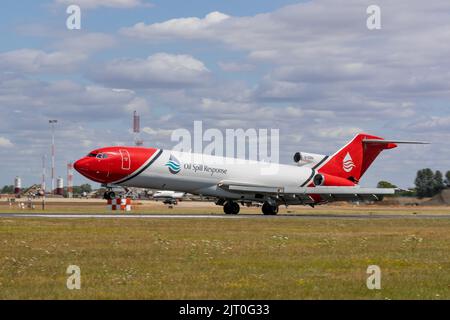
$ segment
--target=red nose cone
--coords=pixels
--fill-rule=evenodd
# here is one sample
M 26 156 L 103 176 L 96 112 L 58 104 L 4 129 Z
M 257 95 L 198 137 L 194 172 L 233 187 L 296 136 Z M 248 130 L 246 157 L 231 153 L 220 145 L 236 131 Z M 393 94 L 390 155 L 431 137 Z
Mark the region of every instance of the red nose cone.
M 123 147 L 108 147 L 92 151 L 89 155 L 75 162 L 74 165 L 75 170 L 85 177 L 96 182 L 103 183 L 113 183 L 122 182 L 126 179 L 134 177 L 135 173 L 139 174 L 139 170 L 143 171 L 144 170 L 151 165 L 151 160 L 158 157 L 162 151 L 157 149 L 151 148 Z
M 96 182 L 103 183 L 107 183 L 106 179 L 109 173 L 108 166 L 108 162 L 104 162 L 95 158 L 87 157 L 79 160 L 74 163 L 74 167 L 79 173 L 87 178 Z
M 74 167 L 76 171 L 82 174 L 85 172 L 87 172 L 89 169 L 89 160 L 87 159 L 80 159 L 74 163 Z

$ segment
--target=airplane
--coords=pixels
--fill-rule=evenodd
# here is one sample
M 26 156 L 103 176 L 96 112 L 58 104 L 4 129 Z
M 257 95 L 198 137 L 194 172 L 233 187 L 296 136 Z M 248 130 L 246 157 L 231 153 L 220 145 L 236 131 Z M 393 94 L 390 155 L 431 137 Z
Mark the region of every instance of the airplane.
M 175 205 L 185 197 L 186 193 L 184 192 L 180 192 L 165 190 L 160 190 L 153 193 L 152 198 L 156 200 L 156 201 L 161 200 L 162 200 L 164 204 L 173 205 Z
M 379 200 L 383 195 L 395 194 L 395 189 L 365 188 L 359 186 L 360 179 L 378 155 L 384 150 L 396 148 L 398 144 L 427 144 L 426 142 L 385 140 L 376 136 L 360 133 L 344 146 L 331 156 L 300 152 L 295 153 L 294 158 L 295 165 L 271 164 L 266 162 L 222 157 L 152 148 L 116 146 L 97 149 L 75 162 L 74 167 L 81 174 L 89 179 L 102 184 L 110 190 L 105 195 L 112 199 L 116 195 L 111 191 L 114 186 L 173 190 L 216 199 L 216 205 L 222 205 L 225 214 L 238 214 L 240 210 L 239 204 L 250 203 L 262 204 L 262 214 L 267 215 L 277 215 L 280 205 L 307 205 L 314 206 L 335 201 Z

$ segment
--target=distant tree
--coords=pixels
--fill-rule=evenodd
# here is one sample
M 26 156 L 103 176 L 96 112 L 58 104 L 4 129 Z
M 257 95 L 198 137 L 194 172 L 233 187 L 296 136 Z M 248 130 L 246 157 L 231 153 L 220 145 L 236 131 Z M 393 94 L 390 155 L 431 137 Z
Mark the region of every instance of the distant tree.
M 12 185 L 6 185 L 2 188 L 1 193 L 4 194 L 13 194 L 14 192 L 14 186 Z
M 83 184 L 80 186 L 81 192 L 85 192 L 88 193 L 92 192 L 92 188 L 90 184 Z
M 84 192 L 88 193 L 92 192 L 92 188 L 90 184 L 85 184 L 78 186 L 74 186 L 73 189 L 73 193 L 77 195 L 81 195 Z
M 379 181 L 377 185 L 377 188 L 397 188 L 397 186 L 387 181 Z
M 377 185 L 377 188 L 397 188 L 397 186 L 396 186 L 391 183 L 387 181 L 379 181 Z M 384 198 L 384 196 L 379 196 L 379 200 L 382 201 Z M 393 195 L 387 195 L 388 197 Z
M 428 168 L 417 171 L 417 175 L 415 181 L 416 188 L 417 192 L 417 196 L 420 198 L 426 197 L 430 197 L 434 195 L 435 187 L 434 178 L 434 174 L 432 170 Z
M 450 171 L 447 171 L 445 175 L 446 179 L 445 182 L 448 188 L 449 187 L 450 189 Z
M 445 187 L 443 176 L 443 174 L 438 170 L 437 170 L 434 175 L 433 179 L 434 189 L 434 194 L 437 194 L 441 192 Z

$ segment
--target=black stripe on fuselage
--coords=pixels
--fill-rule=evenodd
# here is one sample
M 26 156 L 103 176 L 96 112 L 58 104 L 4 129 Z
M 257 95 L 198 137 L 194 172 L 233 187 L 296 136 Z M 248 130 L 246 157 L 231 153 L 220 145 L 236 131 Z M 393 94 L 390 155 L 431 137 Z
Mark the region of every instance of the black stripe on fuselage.
M 302 187 L 306 186 L 313 178 L 315 175 L 315 169 L 317 168 L 326 161 L 329 157 L 330 156 L 325 156 L 323 159 L 312 168 L 312 172 L 310 176 L 301 186 Z
M 315 170 L 316 169 L 322 164 L 329 158 L 329 156 L 325 156 L 325 157 L 311 169 Z
M 315 171 L 313 168 L 310 176 L 300 187 L 303 187 L 308 184 L 315 175 Z
M 164 150 L 160 149 L 152 160 L 140 170 L 120 181 L 112 183 L 115 184 L 121 184 L 130 180 L 134 178 L 143 172 L 148 168 L 159 158 L 163 151 Z

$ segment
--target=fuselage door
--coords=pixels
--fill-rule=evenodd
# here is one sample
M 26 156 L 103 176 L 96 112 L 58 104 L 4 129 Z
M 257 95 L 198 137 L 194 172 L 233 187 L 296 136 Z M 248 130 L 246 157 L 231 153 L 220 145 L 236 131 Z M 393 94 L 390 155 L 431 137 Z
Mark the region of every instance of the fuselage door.
M 122 170 L 130 170 L 131 168 L 131 159 L 129 151 L 125 149 L 120 149 L 120 152 L 122 160 Z

